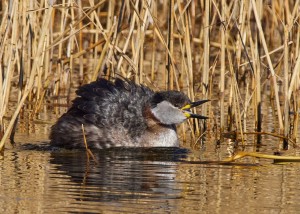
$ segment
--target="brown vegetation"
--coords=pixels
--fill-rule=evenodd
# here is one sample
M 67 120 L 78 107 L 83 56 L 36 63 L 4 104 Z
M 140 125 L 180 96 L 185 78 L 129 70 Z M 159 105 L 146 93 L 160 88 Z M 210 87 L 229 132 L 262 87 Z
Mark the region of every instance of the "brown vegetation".
M 203 105 L 202 115 L 209 115 L 217 126 L 218 134 L 231 129 L 241 134 L 242 142 L 247 128 L 248 115 L 255 115 L 253 131 L 263 132 L 261 104 L 263 95 L 267 94 L 273 101 L 275 107 L 274 122 L 278 127 L 275 132 L 296 141 L 299 136 L 298 128 L 299 90 L 300 53 L 299 0 L 293 1 L 284 0 L 268 1 L 255 0 L 243 1 L 207 0 L 209 1 L 179 0 L 158 1 L 154 0 L 99 0 L 57 1 L 53 0 L 43 1 L 21 1 L 3 0 L 0 4 L 0 128 L 1 149 L 11 133 L 21 110 L 29 109 L 31 113 L 30 119 L 34 119 L 43 107 L 57 111 L 57 104 L 70 104 L 70 89 L 94 80 L 100 76 L 111 77 L 118 75 L 133 79 L 155 89 L 175 89 L 185 91 L 191 99 L 215 99 L 211 105 Z M 192 136 L 199 135 L 199 128 L 196 122 L 196 132 Z M 284 140 L 283 147 L 287 148 L 288 140 Z

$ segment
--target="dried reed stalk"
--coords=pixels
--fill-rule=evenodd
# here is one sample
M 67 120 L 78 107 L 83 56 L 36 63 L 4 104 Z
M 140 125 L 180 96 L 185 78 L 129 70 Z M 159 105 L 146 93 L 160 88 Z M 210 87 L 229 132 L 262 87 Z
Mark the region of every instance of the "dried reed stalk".
M 263 30 L 261 24 L 260 18 L 256 7 L 256 2 L 253 0 L 251 0 L 252 6 L 257 26 L 261 40 L 267 59 L 268 64 L 270 69 L 273 83 L 275 98 L 277 111 L 279 127 L 281 132 L 283 131 L 283 123 L 282 116 L 279 99 L 279 95 L 277 83 L 277 80 L 273 66 L 269 53 Z
M 288 29 L 286 25 L 284 28 L 284 70 L 284 98 L 285 96 L 284 105 L 284 136 L 288 137 L 289 131 L 289 99 L 288 94 L 289 76 L 289 60 L 288 56 L 289 56 L 288 37 Z M 289 148 L 288 147 L 288 141 L 286 140 L 284 140 L 283 147 L 285 149 Z
M 203 34 L 203 61 L 202 80 L 202 93 L 204 98 L 207 99 L 208 97 L 208 90 L 207 92 L 209 80 L 210 66 L 210 51 L 209 47 L 210 39 L 210 1 L 205 1 L 204 19 L 203 23 L 204 27 Z M 208 106 L 204 105 L 202 107 L 202 113 L 207 113 L 207 107 Z
M 220 106 L 223 106 L 223 108 L 220 108 L 220 132 L 223 133 L 225 129 L 225 107 L 224 109 L 225 101 L 225 78 L 226 64 L 225 59 L 226 61 L 226 43 L 227 45 L 226 38 L 226 32 L 225 23 L 220 26 L 221 38 L 221 54 L 220 58 L 221 62 L 220 75 Z M 222 8 L 221 13 L 222 13 L 221 17 L 221 21 L 224 22 L 225 22 L 226 18 L 227 8 L 225 0 L 221 0 L 223 1 L 221 2 Z M 223 134 L 219 135 L 222 136 L 222 135 Z

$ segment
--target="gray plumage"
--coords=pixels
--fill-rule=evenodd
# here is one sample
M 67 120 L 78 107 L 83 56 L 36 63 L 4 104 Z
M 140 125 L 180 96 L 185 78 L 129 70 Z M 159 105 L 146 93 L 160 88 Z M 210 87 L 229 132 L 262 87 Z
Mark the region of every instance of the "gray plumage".
M 122 79 L 116 78 L 114 82 L 102 79 L 80 87 L 76 92 L 78 96 L 74 101 L 70 109 L 58 119 L 57 123 L 51 129 L 50 137 L 52 145 L 68 148 L 85 148 L 83 140 L 82 123 L 84 126 L 87 143 L 89 148 L 97 148 L 99 149 L 113 147 L 168 147 L 179 146 L 175 125 L 182 122 L 187 118 L 184 113 L 180 108 L 187 104 L 191 103 L 188 97 L 182 93 L 177 91 L 169 91 L 155 92 L 145 86 L 136 84 L 131 81 Z

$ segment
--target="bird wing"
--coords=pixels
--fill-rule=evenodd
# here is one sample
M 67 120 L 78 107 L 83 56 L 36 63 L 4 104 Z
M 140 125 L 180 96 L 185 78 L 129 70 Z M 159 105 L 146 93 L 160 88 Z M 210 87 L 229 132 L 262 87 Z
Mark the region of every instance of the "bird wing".
M 81 87 L 76 92 L 78 96 L 73 102 L 73 104 L 69 112 L 72 114 L 80 115 L 87 121 L 99 127 L 107 129 L 123 128 L 127 130 L 133 138 L 145 130 L 147 127 L 143 114 L 143 108 L 150 98 L 155 93 L 147 87 L 140 85 L 138 85 L 132 82 L 118 78 L 116 78 L 114 82 L 109 81 L 105 79 L 101 79 Z

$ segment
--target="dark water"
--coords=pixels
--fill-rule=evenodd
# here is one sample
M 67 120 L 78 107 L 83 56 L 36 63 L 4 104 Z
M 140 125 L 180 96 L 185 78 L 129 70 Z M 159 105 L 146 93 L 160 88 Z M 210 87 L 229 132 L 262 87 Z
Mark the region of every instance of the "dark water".
M 22 144 L 6 150 L 4 154 L 4 158 L 0 163 L 0 213 L 256 213 L 300 213 L 300 165 L 296 163 L 281 165 L 274 164 L 270 161 L 248 158 L 233 164 L 224 164 L 220 162 L 226 154 L 207 148 L 203 151 L 197 152 L 190 150 L 174 148 L 170 149 L 134 150 L 126 150 L 120 149 L 94 152 L 97 162 L 87 160 L 85 152 L 79 151 L 56 150 L 44 144 L 38 143 L 36 144 Z

